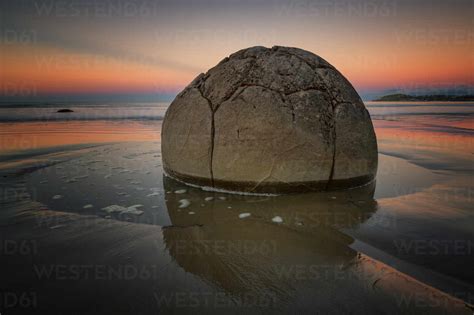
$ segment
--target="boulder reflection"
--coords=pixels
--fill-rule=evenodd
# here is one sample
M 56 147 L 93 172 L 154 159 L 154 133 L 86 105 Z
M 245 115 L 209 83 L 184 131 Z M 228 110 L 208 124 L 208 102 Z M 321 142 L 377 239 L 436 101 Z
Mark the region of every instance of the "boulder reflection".
M 321 285 L 335 286 L 334 271 L 350 265 L 357 253 L 348 246 L 353 242 L 352 238 L 340 232 L 340 228 L 348 228 L 364 222 L 376 209 L 376 203 L 373 197 L 375 184 L 350 190 L 325 193 L 310 193 L 269 197 L 233 195 L 209 192 L 186 186 L 168 177 L 164 177 L 164 185 L 166 192 L 166 203 L 172 226 L 163 228 L 164 239 L 169 253 L 183 269 L 197 276 L 234 296 L 249 294 L 257 297 L 266 295 L 273 296 L 280 300 L 290 299 L 292 294 L 301 283 L 309 280 L 321 282 Z M 281 224 L 271 220 L 276 217 L 282 218 Z M 238 217 L 247 212 L 250 216 Z

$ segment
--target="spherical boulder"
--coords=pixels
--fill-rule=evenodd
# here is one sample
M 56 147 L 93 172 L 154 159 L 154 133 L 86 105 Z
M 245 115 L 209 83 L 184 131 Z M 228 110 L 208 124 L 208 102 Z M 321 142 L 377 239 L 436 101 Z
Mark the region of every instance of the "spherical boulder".
M 178 95 L 168 108 L 163 122 L 161 135 L 163 166 L 168 175 L 186 183 L 232 191 L 259 193 L 282 193 L 340 189 L 364 185 L 374 180 L 377 168 L 377 143 L 370 116 L 357 92 L 343 75 L 325 60 L 314 54 L 300 49 L 276 46 L 271 48 L 253 47 L 241 50 L 224 59 L 206 73 L 198 76 Z

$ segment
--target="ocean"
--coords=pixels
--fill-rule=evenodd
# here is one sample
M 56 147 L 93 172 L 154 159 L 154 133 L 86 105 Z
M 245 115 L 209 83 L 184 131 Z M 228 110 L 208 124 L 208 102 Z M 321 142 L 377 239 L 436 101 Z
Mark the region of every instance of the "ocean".
M 4 104 L 0 109 L 0 164 L 2 196 L 0 232 L 4 240 L 1 251 L 10 253 L 0 269 L 10 271 L 2 276 L 9 287 L 33 293 L 37 300 L 37 310 L 46 310 L 56 304 L 61 310 L 76 309 L 84 303 L 73 297 L 78 295 L 88 303 L 101 299 L 92 313 L 106 310 L 151 312 L 180 304 L 185 311 L 219 311 L 215 303 L 230 311 L 247 304 L 249 313 L 258 313 L 269 305 L 281 311 L 325 306 L 324 311 L 378 312 L 397 309 L 417 313 L 469 312 L 474 302 L 474 176 L 474 103 L 365 102 L 376 131 L 379 153 L 379 165 L 376 182 L 353 190 L 270 197 L 233 195 L 186 186 L 163 175 L 160 142 L 161 123 L 169 103 L 85 104 Z M 56 113 L 63 108 L 72 109 L 72 113 Z

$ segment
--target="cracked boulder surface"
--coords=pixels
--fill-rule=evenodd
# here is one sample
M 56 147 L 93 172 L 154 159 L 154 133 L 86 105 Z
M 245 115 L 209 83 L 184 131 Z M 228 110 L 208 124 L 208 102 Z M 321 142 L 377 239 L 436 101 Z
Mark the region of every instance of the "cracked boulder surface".
M 198 76 L 176 97 L 167 110 L 162 127 L 162 153 L 164 169 L 170 176 L 191 184 L 235 191 L 261 193 L 285 193 L 341 189 L 359 186 L 374 181 L 377 169 L 377 143 L 370 116 L 357 92 L 343 75 L 325 60 L 310 52 L 295 48 L 275 46 L 271 48 L 253 47 L 241 50 L 227 57 L 206 73 Z

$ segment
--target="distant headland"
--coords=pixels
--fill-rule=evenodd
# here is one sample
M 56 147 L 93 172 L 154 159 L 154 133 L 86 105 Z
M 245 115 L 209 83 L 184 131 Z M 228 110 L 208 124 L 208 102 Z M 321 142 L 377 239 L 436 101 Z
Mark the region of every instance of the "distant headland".
M 467 101 L 474 101 L 474 95 L 461 95 L 457 96 L 453 95 L 427 95 L 415 96 L 403 94 L 389 94 L 374 100 L 375 101 L 385 101 L 389 102 L 400 101 L 422 101 L 420 102 L 427 101 L 425 102 L 432 101 L 446 101 L 451 102 L 458 101 L 456 102 Z

